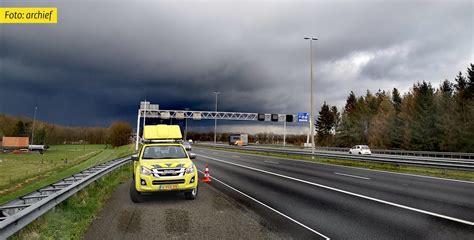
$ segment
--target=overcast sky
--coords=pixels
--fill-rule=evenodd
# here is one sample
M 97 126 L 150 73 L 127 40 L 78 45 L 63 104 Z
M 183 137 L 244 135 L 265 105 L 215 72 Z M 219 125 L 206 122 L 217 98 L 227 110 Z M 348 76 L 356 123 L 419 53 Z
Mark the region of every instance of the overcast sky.
M 73 126 L 106 126 L 115 120 L 134 121 L 139 101 L 145 99 L 157 104 L 163 109 L 214 110 L 214 91 L 220 91 L 219 110 L 231 111 L 281 113 L 295 113 L 309 110 L 309 42 L 302 37 L 311 36 L 319 38 L 313 45 L 315 88 L 315 100 L 318 110 L 323 101 L 342 107 L 348 94 L 352 90 L 359 96 L 367 91 L 390 90 L 395 86 L 405 93 L 417 81 L 428 80 L 436 86 L 444 79 L 452 80 L 458 71 L 464 71 L 474 60 L 473 31 L 474 13 L 473 1 L 365 1 L 237 2 L 220 2 L 100 1 L 34 1 L 30 2 L 0 0 L 1 6 L 34 6 L 57 7 L 59 12 L 58 25 L 0 25 L 0 113 L 31 116 L 35 105 L 39 107 L 38 119 Z

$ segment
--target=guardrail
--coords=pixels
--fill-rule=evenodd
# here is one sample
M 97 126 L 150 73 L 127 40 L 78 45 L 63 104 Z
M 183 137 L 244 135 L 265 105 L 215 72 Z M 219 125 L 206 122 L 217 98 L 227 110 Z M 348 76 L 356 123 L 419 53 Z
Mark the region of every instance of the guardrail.
M 454 152 L 449 152 L 427 151 L 417 151 L 399 150 L 377 149 L 371 149 L 371 152 L 377 154 L 401 155 L 412 156 L 438 157 L 445 158 L 449 158 L 470 159 L 474 159 L 474 153 Z M 316 149 L 328 151 L 333 151 L 348 152 L 350 148 L 332 147 L 317 147 Z
M 67 178 L 61 180 L 48 186 L 35 191 L 0 206 L 0 239 L 5 239 L 17 232 L 42 215 L 77 192 L 96 180 L 128 162 L 132 158 L 127 157 L 116 159 L 84 170 Z
M 410 156 L 431 157 L 447 158 L 468 159 L 474 159 L 474 153 L 462 152 L 452 152 L 430 151 L 418 151 L 400 150 L 378 149 L 372 149 L 371 147 L 371 152 L 375 154 L 400 155 Z M 284 148 L 283 145 L 276 147 L 269 146 L 264 144 L 260 144 L 250 143 L 249 146 L 254 146 L 272 148 L 289 149 L 310 151 L 310 149 L 299 146 L 292 145 L 288 145 Z M 349 152 L 349 148 L 343 147 L 322 147 L 316 146 L 314 149 L 324 151 L 345 152 Z M 214 144 L 211 142 L 199 142 L 202 144 Z M 228 145 L 221 142 L 220 145 Z
M 242 147 L 219 144 L 216 147 L 228 149 L 237 149 L 262 152 L 266 152 L 288 154 L 321 157 L 336 159 L 342 159 L 372 162 L 389 163 L 401 165 L 413 165 L 427 167 L 447 169 L 456 169 L 474 171 L 474 160 L 464 159 L 442 158 L 412 156 L 388 155 L 381 156 L 367 155 L 352 155 L 347 153 L 343 153 L 318 151 L 313 154 L 310 151 L 301 149 L 273 148 L 268 147 L 246 146 Z M 215 146 L 212 144 L 206 144 L 200 143 L 201 145 L 208 146 Z

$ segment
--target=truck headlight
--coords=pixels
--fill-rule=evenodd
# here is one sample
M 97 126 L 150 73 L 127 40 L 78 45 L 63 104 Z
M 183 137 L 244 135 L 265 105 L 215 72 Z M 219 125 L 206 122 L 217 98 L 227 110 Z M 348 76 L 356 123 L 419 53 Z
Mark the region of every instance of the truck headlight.
M 189 167 L 187 168 L 186 169 L 185 171 L 187 175 L 188 174 L 194 173 L 194 164 Z
M 153 172 L 149 169 L 143 166 L 141 166 L 140 171 L 141 174 L 144 175 L 151 175 L 152 173 Z

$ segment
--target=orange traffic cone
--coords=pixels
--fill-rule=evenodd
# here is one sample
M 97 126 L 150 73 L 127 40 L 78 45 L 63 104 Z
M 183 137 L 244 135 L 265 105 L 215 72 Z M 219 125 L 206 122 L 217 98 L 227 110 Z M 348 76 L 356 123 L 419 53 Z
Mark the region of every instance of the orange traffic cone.
M 211 182 L 211 180 L 209 172 L 208 164 L 206 164 L 205 167 L 204 177 L 203 180 L 202 178 L 203 182 L 207 183 Z

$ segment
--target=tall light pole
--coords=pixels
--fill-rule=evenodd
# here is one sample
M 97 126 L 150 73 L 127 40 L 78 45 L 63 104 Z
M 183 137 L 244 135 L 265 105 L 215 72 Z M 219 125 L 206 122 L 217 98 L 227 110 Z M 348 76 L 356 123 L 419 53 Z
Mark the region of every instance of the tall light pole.
M 184 138 L 185 142 L 187 139 L 187 120 L 186 113 L 185 114 L 185 125 Z M 185 110 L 186 112 L 189 111 L 189 108 L 185 108 Z
M 147 103 L 146 98 L 144 102 L 143 118 L 143 128 L 142 139 L 144 136 L 144 131 L 146 123 L 146 117 Z
M 215 94 L 215 116 L 214 114 L 215 121 L 214 138 L 214 145 L 216 145 L 217 133 L 217 98 L 220 93 L 215 91 L 216 92 L 212 92 Z
M 310 109 L 310 124 L 311 144 L 312 152 L 313 156 L 312 156 L 314 159 L 315 146 L 314 131 L 313 120 L 314 122 L 313 107 L 313 66 L 312 47 L 312 41 L 315 41 L 319 39 L 311 37 L 306 37 L 303 39 L 308 40 L 309 40 L 310 44 Z
M 34 138 L 35 124 L 36 118 L 37 108 L 39 107 L 35 106 L 34 111 L 34 117 L 32 130 L 31 137 L 31 145 L 34 145 Z

